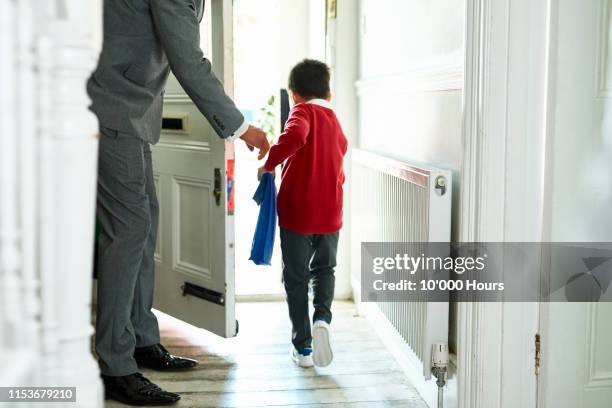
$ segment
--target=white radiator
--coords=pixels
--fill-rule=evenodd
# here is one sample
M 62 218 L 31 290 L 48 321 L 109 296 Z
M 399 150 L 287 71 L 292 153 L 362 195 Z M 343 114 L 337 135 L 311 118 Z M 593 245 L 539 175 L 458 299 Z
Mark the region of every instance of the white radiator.
M 452 174 L 446 170 L 402 162 L 354 148 L 352 163 L 352 243 L 351 248 L 353 264 L 360 265 L 361 242 L 449 242 L 451 233 L 451 216 Z M 421 369 L 426 380 L 430 378 L 431 346 L 435 342 L 448 340 L 448 303 L 436 302 L 384 302 L 384 298 L 372 307 L 392 327 L 399 339 L 405 343 L 413 366 Z

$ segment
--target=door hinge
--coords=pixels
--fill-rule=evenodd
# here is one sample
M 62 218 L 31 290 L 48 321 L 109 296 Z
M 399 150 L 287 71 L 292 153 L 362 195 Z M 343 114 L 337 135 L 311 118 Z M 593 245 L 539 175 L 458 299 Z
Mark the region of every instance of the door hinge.
M 540 334 L 536 334 L 535 337 L 535 374 L 539 376 L 541 364 L 541 338 Z

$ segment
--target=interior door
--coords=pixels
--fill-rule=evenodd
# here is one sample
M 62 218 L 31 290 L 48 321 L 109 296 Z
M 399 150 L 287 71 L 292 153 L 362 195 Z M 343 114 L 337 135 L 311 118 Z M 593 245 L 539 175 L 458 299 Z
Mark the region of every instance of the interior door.
M 612 0 L 557 0 L 553 3 L 551 57 L 550 140 L 547 157 L 549 163 L 549 216 L 550 242 L 612 242 L 612 199 L 610 187 L 612 183 L 612 151 L 610 126 L 612 118 Z M 608 303 L 551 303 L 542 305 L 541 323 L 542 349 L 542 370 L 539 379 L 539 407 L 544 408 L 602 408 L 612 406 L 612 304 Z
M 161 140 L 153 149 L 153 167 L 160 208 L 160 219 L 156 255 L 155 308 L 179 319 L 225 337 L 235 336 L 237 332 L 234 302 L 234 218 L 229 208 L 228 176 L 234 147 L 220 139 L 180 86 L 175 77 L 171 75 L 166 88 L 164 110 L 164 121 Z M 224 84 L 230 96 L 232 89 L 232 10 L 231 0 L 208 0 L 201 26 L 201 45 L 207 58 L 212 61 L 214 71 Z

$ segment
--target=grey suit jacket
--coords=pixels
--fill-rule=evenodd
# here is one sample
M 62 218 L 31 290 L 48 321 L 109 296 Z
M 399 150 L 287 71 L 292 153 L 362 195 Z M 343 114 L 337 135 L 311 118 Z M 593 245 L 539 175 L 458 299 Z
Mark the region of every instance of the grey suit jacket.
M 104 0 L 104 40 L 98 66 L 88 82 L 87 90 L 92 100 L 91 110 L 97 115 L 101 126 L 132 134 L 151 143 L 159 141 L 161 128 L 164 88 L 171 69 L 187 93 L 221 138 L 228 138 L 243 124 L 244 118 L 233 102 L 225 93 L 222 85 L 213 73 L 210 61 L 205 58 L 200 47 L 199 26 L 204 7 L 204 0 Z

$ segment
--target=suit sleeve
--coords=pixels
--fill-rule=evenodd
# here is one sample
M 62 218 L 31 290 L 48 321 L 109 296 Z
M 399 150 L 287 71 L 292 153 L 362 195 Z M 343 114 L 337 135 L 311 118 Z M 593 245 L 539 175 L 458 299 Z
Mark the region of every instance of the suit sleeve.
M 230 97 L 226 94 L 222 85 L 213 72 L 210 61 L 205 58 L 200 47 L 199 21 L 194 0 L 151 0 L 150 4 L 156 29 L 169 61 L 171 69 L 186 92 L 220 137 L 227 138 L 233 135 L 244 123 L 244 118 Z
M 271 147 L 267 160 L 265 164 L 265 169 L 272 172 L 277 166 L 292 156 L 307 143 L 310 127 L 309 113 L 302 105 L 298 105 L 293 110 L 286 123 L 284 132 L 279 138 L 278 142 Z

